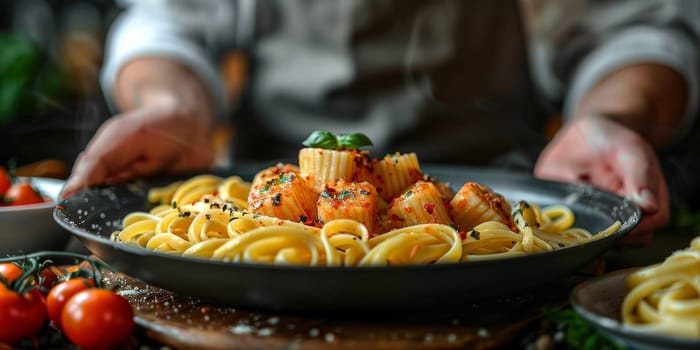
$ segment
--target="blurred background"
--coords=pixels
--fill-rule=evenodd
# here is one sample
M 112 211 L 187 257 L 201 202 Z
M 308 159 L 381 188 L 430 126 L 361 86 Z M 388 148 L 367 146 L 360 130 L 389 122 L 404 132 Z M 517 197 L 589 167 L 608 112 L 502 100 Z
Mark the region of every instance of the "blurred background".
M 121 9 L 117 0 L 10 0 L 0 2 L 0 165 L 17 169 L 17 174 L 61 178 L 66 178 L 76 157 L 109 114 L 99 86 L 99 71 L 102 66 L 104 43 L 109 26 Z M 227 93 L 236 94 L 240 91 L 244 68 L 241 54 L 233 53 L 222 62 L 222 74 L 229 79 L 225 80 Z M 226 166 L 228 147 L 231 131 L 228 125 L 224 125 L 214 139 L 218 154 L 218 166 Z
M 18 174 L 62 178 L 66 178 L 76 157 L 109 114 L 99 87 L 98 77 L 102 63 L 105 38 L 109 26 L 119 13 L 119 0 L 9 0 L 0 2 L 0 165 L 17 168 Z M 700 136 L 700 129 L 696 126 L 684 144 L 661 156 L 676 206 L 694 211 L 700 206 L 700 197 L 688 194 L 700 188 Z M 247 68 L 242 54 L 233 52 L 220 62 L 226 93 L 231 101 L 241 92 Z M 223 124 L 213 139 L 217 150 L 217 166 L 227 168 L 229 143 L 233 133 L 232 126 Z M 558 115 L 553 115 L 545 126 L 544 133 L 551 137 L 560 125 Z
M 109 24 L 116 14 L 116 6 L 113 1 L 89 0 L 46 1 L 42 0 L 11 1 L 0 2 L 0 164 L 7 166 L 17 166 L 20 172 L 27 171 L 35 175 L 62 178 L 66 176 L 74 159 L 100 124 L 108 116 L 98 85 L 98 74 L 102 60 L 104 37 Z

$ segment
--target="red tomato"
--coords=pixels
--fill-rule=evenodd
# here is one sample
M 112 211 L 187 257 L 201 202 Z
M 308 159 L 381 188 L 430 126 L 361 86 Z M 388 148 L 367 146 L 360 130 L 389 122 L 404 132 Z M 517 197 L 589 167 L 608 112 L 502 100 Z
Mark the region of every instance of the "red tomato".
M 64 335 L 75 344 L 86 349 L 101 349 L 112 348 L 125 342 L 133 332 L 135 327 L 133 310 L 125 298 L 109 290 L 91 288 L 79 292 L 69 299 L 65 305 L 61 314 L 61 322 Z
M 4 196 L 8 189 L 12 186 L 12 182 L 11 178 L 8 173 L 4 167 L 0 167 L 0 196 Z
M 25 338 L 33 337 L 42 329 L 47 319 L 47 312 L 43 296 L 37 289 L 21 295 L 7 289 L 0 289 L 0 343 L 14 344 Z
M 49 319 L 53 322 L 55 326 L 61 329 L 61 313 L 67 301 L 76 294 L 81 291 L 94 286 L 93 280 L 84 278 L 77 278 L 58 283 L 49 292 L 46 299 L 46 303 Z
M 18 205 L 22 205 L 40 203 L 45 201 L 40 194 L 32 187 L 30 183 L 24 182 L 20 182 L 12 185 L 6 193 L 5 195 L 5 199 L 11 206 Z
M 11 283 L 22 275 L 23 271 L 19 266 L 13 263 L 0 263 L 0 274 L 1 274 Z

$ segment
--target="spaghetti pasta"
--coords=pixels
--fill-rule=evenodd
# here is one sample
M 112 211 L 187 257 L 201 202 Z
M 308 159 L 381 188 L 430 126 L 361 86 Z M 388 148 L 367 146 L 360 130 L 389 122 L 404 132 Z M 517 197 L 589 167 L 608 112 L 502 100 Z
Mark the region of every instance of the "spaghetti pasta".
M 158 204 L 148 212 L 132 212 L 122 219 L 122 230 L 113 232 L 112 238 L 117 241 L 171 254 L 235 262 L 278 263 L 318 266 L 378 266 L 409 264 L 444 263 L 497 259 L 557 249 L 590 241 L 615 232 L 619 226 L 618 221 L 599 234 L 593 235 L 584 229 L 573 227 L 575 220 L 573 213 L 568 207 L 557 205 L 541 209 L 532 203 L 527 208 L 542 225 L 530 225 L 522 216 L 520 204 L 514 207 L 515 222 L 519 222 L 517 232 L 498 221 L 486 221 L 465 232 L 460 232 L 452 225 L 437 223 L 417 224 L 372 235 L 364 224 L 351 219 L 335 219 L 316 226 L 249 212 L 238 204 L 245 200 L 241 197 L 224 199 L 213 193 L 201 193 L 203 200 L 182 204 Z M 200 176 L 178 183 L 189 188 L 199 187 L 187 183 L 204 181 Z M 164 195 L 161 202 L 176 201 L 172 195 Z M 232 179 L 219 179 L 223 184 Z M 209 183 L 209 189 L 219 188 Z M 165 188 L 154 188 L 157 193 Z
M 342 148 L 331 151 L 305 147 L 299 153 L 300 165 L 281 164 L 261 170 L 250 184 L 236 175 L 224 178 L 208 174 L 196 176 L 151 190 L 148 197 L 155 205 L 149 212 L 132 212 L 122 219 L 122 229 L 111 234 L 113 240 L 165 253 L 234 262 L 328 266 L 374 266 L 460 262 L 502 258 L 560 249 L 594 240 L 616 232 L 621 225 L 617 221 L 595 236 L 585 229 L 575 227 L 574 213 L 564 205 L 542 207 L 522 201 L 512 206 L 503 197 L 482 184 L 467 181 L 458 192 L 446 189 L 447 185 L 422 173 L 415 154 L 396 154 L 380 159 L 371 159 L 366 153 Z M 330 154 L 338 161 L 320 161 L 316 158 Z
M 629 275 L 626 280 L 629 291 L 623 301 L 621 313 L 623 323 L 633 328 L 656 333 L 693 338 L 700 338 L 700 237 L 695 237 L 689 247 L 675 252 L 660 263 L 642 268 Z

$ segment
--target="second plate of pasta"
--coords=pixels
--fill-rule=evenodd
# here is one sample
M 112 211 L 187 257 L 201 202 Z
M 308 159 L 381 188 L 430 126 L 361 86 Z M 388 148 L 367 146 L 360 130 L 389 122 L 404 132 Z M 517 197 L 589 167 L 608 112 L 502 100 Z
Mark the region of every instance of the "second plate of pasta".
M 236 174 L 242 182 L 254 181 L 255 172 L 241 168 L 229 174 L 185 174 L 181 176 L 157 178 L 84 190 L 60 203 L 54 213 L 56 221 L 75 235 L 95 254 L 122 272 L 172 291 L 233 305 L 260 307 L 269 309 L 318 311 L 372 309 L 431 308 L 439 305 L 453 307 L 500 296 L 514 295 L 552 283 L 572 273 L 601 255 L 639 222 L 640 210 L 624 198 L 584 185 L 538 180 L 528 174 L 495 169 L 426 165 L 422 171 L 460 195 L 462 184 L 473 183 L 471 190 L 481 193 L 482 185 L 512 205 L 513 220 L 466 227 L 465 219 L 451 214 L 444 225 L 406 224 L 418 215 L 411 211 L 419 208 L 430 213 L 436 222 L 440 220 L 440 210 L 411 202 L 415 198 L 445 191 L 422 183 L 398 196 L 403 211 L 388 212 L 385 225 L 363 218 L 347 221 L 333 218 L 332 209 L 320 214 L 324 225 L 308 225 L 283 222 L 271 216 L 241 210 L 235 199 L 221 200 L 222 192 L 245 191 L 235 181 L 223 182 Z M 153 207 L 154 196 L 165 196 L 169 185 L 181 186 L 192 178 L 217 184 L 210 199 L 190 198 L 181 194 L 173 200 L 174 187 L 160 208 Z M 326 188 L 321 193 L 319 205 L 335 206 L 340 199 L 357 199 L 372 192 L 368 189 L 349 185 L 338 190 Z M 256 188 L 270 204 L 270 210 L 279 211 L 280 194 L 271 193 L 270 185 L 293 183 L 295 177 L 282 175 Z M 155 226 L 168 224 L 174 230 L 157 236 Z M 508 241 L 509 249 L 484 245 L 489 241 Z M 229 232 L 221 238 L 191 232 Z M 562 236 L 551 234 L 560 232 L 564 226 L 577 228 Z M 201 225 L 221 226 L 202 230 Z M 136 230 L 138 225 L 148 227 L 143 231 Z M 461 205 L 455 198 L 452 208 Z

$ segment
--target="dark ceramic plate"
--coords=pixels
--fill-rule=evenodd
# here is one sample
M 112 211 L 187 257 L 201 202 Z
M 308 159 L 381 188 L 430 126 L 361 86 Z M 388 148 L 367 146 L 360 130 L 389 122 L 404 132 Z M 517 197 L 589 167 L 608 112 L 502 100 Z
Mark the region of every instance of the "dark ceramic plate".
M 535 180 L 531 175 L 500 170 L 437 166 L 423 166 L 426 172 L 457 187 L 469 179 L 488 185 L 511 200 L 524 200 L 541 205 L 564 204 L 570 206 L 577 216 L 576 225 L 594 232 L 604 229 L 618 219 L 623 223 L 619 231 L 605 238 L 562 250 L 500 260 L 420 266 L 362 267 L 308 267 L 231 263 L 173 256 L 115 242 L 108 240 L 113 230 L 120 229 L 120 219 L 129 212 L 148 209 L 146 195 L 149 188 L 169 183 L 175 178 L 162 178 L 84 190 L 64 200 L 54 214 L 56 221 L 80 239 L 90 251 L 120 271 L 152 284 L 180 293 L 236 306 L 245 306 L 277 310 L 327 311 L 381 309 L 426 309 L 438 306 L 454 308 L 493 298 L 521 295 L 526 291 L 563 279 L 600 256 L 639 222 L 640 209 L 623 198 L 584 185 Z M 252 173 L 240 169 L 234 173 L 251 178 Z
M 609 338 L 629 349 L 650 350 L 681 350 L 700 349 L 700 339 L 692 339 L 656 334 L 630 327 L 623 324 L 620 316 L 622 303 L 628 291 L 625 282 L 627 277 L 639 268 L 631 268 L 612 272 L 577 285 L 571 293 L 571 305 L 577 313 Z

